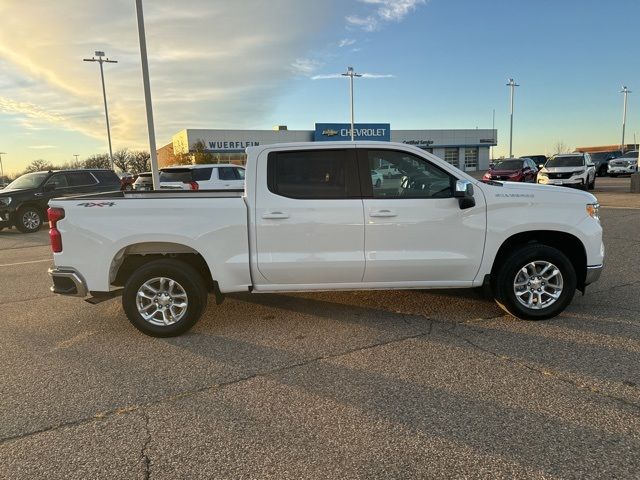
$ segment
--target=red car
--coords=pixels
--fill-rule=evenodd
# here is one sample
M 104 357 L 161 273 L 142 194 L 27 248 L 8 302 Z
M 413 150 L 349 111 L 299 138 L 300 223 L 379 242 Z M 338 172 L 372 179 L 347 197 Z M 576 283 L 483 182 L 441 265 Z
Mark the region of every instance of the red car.
M 495 163 L 490 165 L 490 168 L 483 177 L 483 181 L 495 180 L 517 182 L 526 182 L 535 183 L 538 169 L 534 162 L 528 158 L 510 158 L 500 160 Z

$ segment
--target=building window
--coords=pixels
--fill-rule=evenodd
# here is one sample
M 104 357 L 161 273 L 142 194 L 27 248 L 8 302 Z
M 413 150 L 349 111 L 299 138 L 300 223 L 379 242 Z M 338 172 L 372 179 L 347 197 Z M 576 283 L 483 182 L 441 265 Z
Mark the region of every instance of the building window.
M 477 170 L 478 166 L 478 147 L 472 148 L 465 148 L 465 162 L 464 164 L 465 170 Z
M 444 151 L 444 160 L 452 165 L 456 167 L 458 167 L 459 163 L 459 149 L 457 148 L 445 148 Z

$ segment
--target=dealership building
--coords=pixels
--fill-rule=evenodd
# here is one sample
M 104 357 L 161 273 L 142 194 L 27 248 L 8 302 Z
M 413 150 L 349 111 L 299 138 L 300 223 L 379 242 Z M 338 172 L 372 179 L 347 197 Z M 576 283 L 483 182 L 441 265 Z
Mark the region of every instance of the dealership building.
M 215 162 L 226 163 L 244 163 L 246 156 L 244 152 L 246 147 L 278 143 L 315 142 L 343 140 L 350 141 L 350 124 L 315 123 L 315 130 L 290 130 L 282 126 L 269 130 L 184 129 L 173 136 L 172 142 L 158 151 L 159 166 L 163 167 L 176 163 L 176 156 L 183 156 L 198 152 L 212 154 Z M 495 146 L 497 139 L 497 130 L 491 129 L 421 130 L 392 130 L 390 124 L 379 123 L 375 124 L 354 124 L 355 140 L 369 140 L 404 143 L 415 146 L 436 155 L 451 164 L 466 171 L 488 170 L 490 155 L 490 147 Z

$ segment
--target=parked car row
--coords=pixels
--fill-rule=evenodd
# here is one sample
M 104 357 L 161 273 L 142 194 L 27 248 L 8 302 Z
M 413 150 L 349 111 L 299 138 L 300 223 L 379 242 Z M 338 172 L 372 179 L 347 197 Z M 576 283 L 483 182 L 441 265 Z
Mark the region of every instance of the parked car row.
M 637 149 L 626 153 L 617 158 L 610 160 L 608 164 L 608 174 L 612 177 L 616 177 L 620 175 L 629 175 L 637 172 L 638 168 L 638 157 L 639 153 Z
M 240 189 L 244 188 L 244 167 L 232 164 L 199 164 L 168 167 L 160 169 L 160 189 L 169 190 L 215 190 Z M 133 190 L 140 191 L 153 190 L 152 175 L 150 171 L 139 174 L 133 185 Z
M 548 159 L 538 155 L 527 157 L 504 159 L 490 165 L 490 169 L 483 175 L 483 181 L 496 181 L 528 182 L 549 185 L 556 185 L 575 186 L 582 189 L 591 189 L 595 188 L 596 167 L 589 153 L 558 154 Z M 532 157 L 543 161 L 536 165 Z

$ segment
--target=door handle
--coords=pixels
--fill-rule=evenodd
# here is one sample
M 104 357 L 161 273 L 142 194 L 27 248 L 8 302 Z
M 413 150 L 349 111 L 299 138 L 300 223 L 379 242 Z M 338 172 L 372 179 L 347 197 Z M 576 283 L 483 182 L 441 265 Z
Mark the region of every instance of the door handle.
M 289 217 L 288 213 L 280 211 L 270 211 L 272 212 L 267 212 L 262 215 L 263 220 L 264 219 L 285 219 L 289 218 Z
M 382 210 L 370 211 L 368 216 L 373 217 L 393 217 L 397 216 L 397 214 L 394 210 L 388 209 L 380 209 Z

